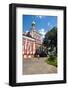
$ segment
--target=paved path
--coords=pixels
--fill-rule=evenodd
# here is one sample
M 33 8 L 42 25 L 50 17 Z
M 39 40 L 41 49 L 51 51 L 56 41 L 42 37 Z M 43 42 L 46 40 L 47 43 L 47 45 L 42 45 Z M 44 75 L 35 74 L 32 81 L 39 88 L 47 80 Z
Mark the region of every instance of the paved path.
M 37 74 L 46 74 L 53 73 L 57 73 L 57 68 L 55 66 L 47 64 L 45 60 L 46 60 L 46 58 L 42 58 L 38 59 L 39 58 L 35 58 L 31 59 L 23 60 L 23 73 L 24 75 Z

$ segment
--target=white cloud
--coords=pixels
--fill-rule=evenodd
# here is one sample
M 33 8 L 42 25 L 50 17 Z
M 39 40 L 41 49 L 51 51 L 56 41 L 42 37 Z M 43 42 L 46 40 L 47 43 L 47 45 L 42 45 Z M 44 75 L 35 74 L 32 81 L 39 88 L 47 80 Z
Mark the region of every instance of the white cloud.
M 39 16 L 40 19 L 44 17 L 43 16 Z
M 26 30 L 26 34 L 27 33 L 30 31 Z
M 39 32 L 42 36 L 42 38 L 44 38 L 46 33 L 45 29 L 43 28 L 39 30 Z
M 50 22 L 48 22 L 48 26 L 50 26 Z
M 48 21 L 48 25 L 50 29 L 53 27 L 51 23 L 49 22 Z
M 45 16 L 40 16 L 42 15 L 36 17 L 38 17 L 39 18 L 41 19 Z

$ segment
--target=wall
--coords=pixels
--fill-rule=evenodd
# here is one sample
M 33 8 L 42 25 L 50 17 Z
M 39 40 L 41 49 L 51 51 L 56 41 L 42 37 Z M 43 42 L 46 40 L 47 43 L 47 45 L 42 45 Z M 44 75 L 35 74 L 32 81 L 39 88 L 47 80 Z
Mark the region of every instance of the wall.
M 64 5 L 68 7 L 68 0 L 0 0 L 0 90 L 7 90 L 5 89 L 9 90 L 13 90 L 11 89 L 16 90 L 14 89 L 19 90 L 37 90 L 35 89 L 39 90 L 43 89 L 41 90 L 52 90 L 50 89 L 55 90 L 59 90 L 57 89 L 61 90 L 65 90 L 63 89 L 67 90 L 68 88 L 68 84 L 64 84 L 50 85 L 34 86 L 21 87 L 17 87 L 11 88 L 13 87 L 8 86 L 8 75 L 9 65 L 8 67 L 9 63 L 9 56 L 8 58 L 9 54 L 9 47 L 8 43 L 9 45 L 8 39 L 9 41 L 9 11 L 8 13 L 9 10 L 8 5 L 9 7 L 9 3 L 15 3 L 13 2 L 18 3 L 28 3 L 37 4 L 52 5 L 60 5 L 60 6 Z M 68 15 L 68 11 L 67 9 L 67 13 Z M 68 34 L 68 30 L 67 33 Z M 67 36 L 68 39 L 68 35 Z M 66 63 L 68 64 L 68 62 Z M 66 66 L 68 67 L 68 65 Z M 68 21 L 68 18 L 67 19 Z M 68 48 L 67 49 L 68 51 Z
M 32 37 L 23 36 L 23 41 L 22 39 L 23 43 L 23 57 L 27 59 L 27 58 L 31 58 L 35 53 L 35 39 L 31 38 Z

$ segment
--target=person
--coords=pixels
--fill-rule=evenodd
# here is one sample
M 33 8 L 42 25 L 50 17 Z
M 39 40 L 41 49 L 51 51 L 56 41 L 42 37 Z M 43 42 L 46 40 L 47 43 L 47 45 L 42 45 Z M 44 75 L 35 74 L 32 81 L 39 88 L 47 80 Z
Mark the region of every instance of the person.
M 39 59 L 39 54 L 38 56 L 38 61 Z

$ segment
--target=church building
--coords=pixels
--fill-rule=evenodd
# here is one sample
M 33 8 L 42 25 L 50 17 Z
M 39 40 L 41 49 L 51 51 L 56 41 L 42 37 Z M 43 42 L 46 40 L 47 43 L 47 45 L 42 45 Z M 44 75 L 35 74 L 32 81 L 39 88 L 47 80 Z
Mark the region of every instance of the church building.
M 23 39 L 23 44 L 22 42 L 23 46 L 22 44 L 23 48 L 23 58 L 29 58 L 34 57 L 34 55 L 36 51 L 37 47 L 38 49 L 42 43 L 41 40 L 41 34 L 37 31 L 35 27 L 36 24 L 33 20 L 30 31 L 31 32 L 23 33 L 22 39 L 23 37 L 22 41 Z

